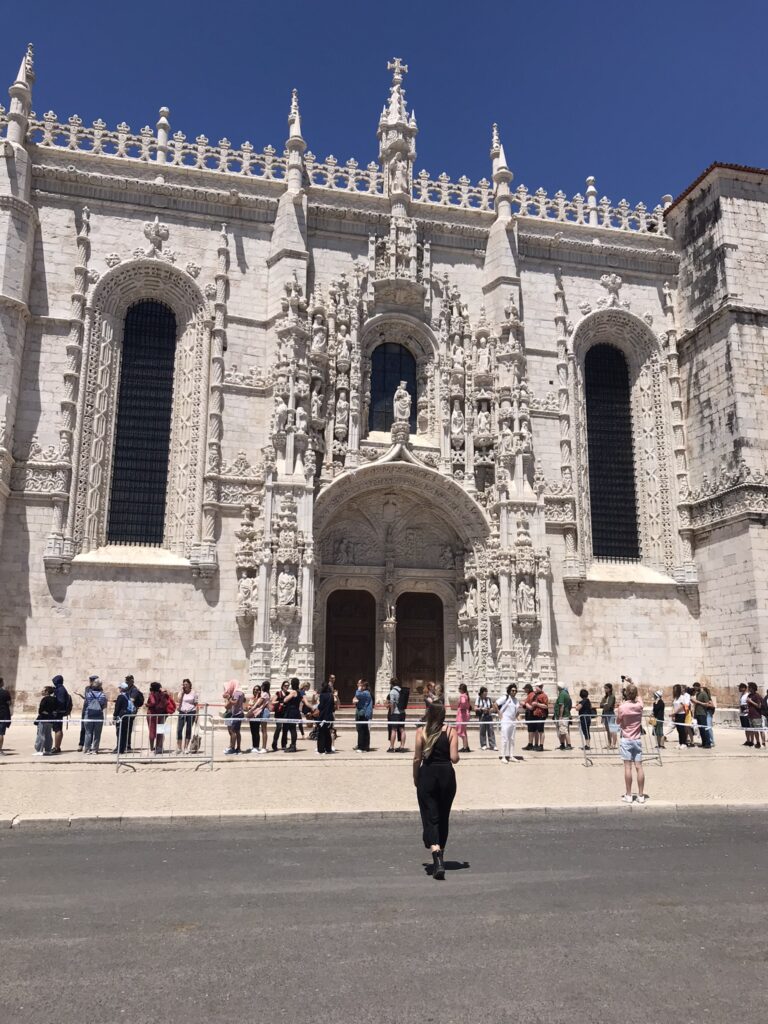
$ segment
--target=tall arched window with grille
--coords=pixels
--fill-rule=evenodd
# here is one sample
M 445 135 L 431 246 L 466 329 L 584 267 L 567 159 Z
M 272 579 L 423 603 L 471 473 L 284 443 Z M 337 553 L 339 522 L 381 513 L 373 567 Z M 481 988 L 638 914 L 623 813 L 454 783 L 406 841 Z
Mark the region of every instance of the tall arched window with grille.
M 107 535 L 108 543 L 159 545 L 163 542 L 172 414 L 174 367 L 177 328 L 175 315 L 169 307 L 155 300 L 142 300 L 128 308 L 124 326 Z
M 417 381 L 416 362 L 413 356 L 405 346 L 396 343 L 384 342 L 373 351 L 371 361 L 371 398 L 369 410 L 369 431 L 386 431 L 390 429 L 394 420 L 393 399 L 400 382 L 404 381 L 411 396 L 410 430 L 416 432 L 417 396 Z
M 599 557 L 626 560 L 640 558 L 635 478 L 630 381 L 628 365 L 622 351 L 607 342 L 591 346 L 585 357 L 584 372 L 588 450 L 589 486 L 593 555 Z

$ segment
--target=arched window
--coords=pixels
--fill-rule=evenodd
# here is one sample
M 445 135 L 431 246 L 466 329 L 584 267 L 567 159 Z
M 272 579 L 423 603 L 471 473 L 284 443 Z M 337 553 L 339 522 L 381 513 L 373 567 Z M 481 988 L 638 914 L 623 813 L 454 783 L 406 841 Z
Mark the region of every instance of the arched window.
M 629 373 L 627 363 L 621 351 L 611 344 L 601 343 L 590 348 L 586 355 L 584 367 L 592 538 L 593 554 L 597 557 L 636 559 L 640 557 L 637 518 Z
M 124 327 L 107 536 L 108 542 L 159 545 L 163 543 L 170 441 L 176 335 L 176 318 L 168 306 L 153 300 L 143 300 L 130 307 L 126 315 Z
M 369 431 L 388 431 L 392 425 L 394 417 L 393 408 L 393 398 L 400 381 L 404 381 L 411 396 L 410 430 L 416 432 L 417 397 L 416 382 L 416 363 L 414 357 L 403 345 L 387 342 L 380 345 L 373 351 L 371 363 L 371 398 L 369 416 Z

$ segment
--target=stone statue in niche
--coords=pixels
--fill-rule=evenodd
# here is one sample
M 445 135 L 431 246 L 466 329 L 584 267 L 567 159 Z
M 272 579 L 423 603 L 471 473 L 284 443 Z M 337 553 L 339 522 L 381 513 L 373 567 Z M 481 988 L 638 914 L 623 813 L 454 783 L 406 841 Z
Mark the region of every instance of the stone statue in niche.
M 444 543 L 440 545 L 439 562 L 441 568 L 449 569 L 454 568 L 454 553 L 450 543 Z
M 467 593 L 466 589 L 463 589 L 458 596 L 458 612 L 459 618 L 467 618 Z
M 256 581 L 250 577 L 242 577 L 238 584 L 238 607 L 243 610 L 248 611 L 252 610 L 252 603 Z
M 283 569 L 278 576 L 277 589 L 278 604 L 284 607 L 291 606 L 295 604 L 297 588 L 297 581 L 295 575 L 286 569 Z
M 491 615 L 495 615 L 499 613 L 500 603 L 500 591 L 498 585 L 495 580 L 491 580 L 489 584 L 487 597 L 488 601 L 488 609 Z
M 517 590 L 517 605 L 518 613 L 523 614 L 535 614 L 535 594 L 534 587 L 524 580 L 520 580 Z
M 488 344 L 488 340 L 483 336 L 479 341 L 479 345 L 476 357 L 476 368 L 478 373 L 485 373 L 489 372 L 490 366 L 490 357 Z
M 355 548 L 349 538 L 340 538 L 337 542 L 335 548 L 334 559 L 336 564 L 355 564 Z
M 530 426 L 527 420 L 522 420 L 520 425 L 521 445 L 522 450 L 525 454 L 531 452 L 532 448 L 532 442 Z
M 473 582 L 469 587 L 466 594 L 466 613 L 469 618 L 475 618 L 477 615 L 477 589 Z
M 462 436 L 465 428 L 465 418 L 461 410 L 459 401 L 458 399 L 454 401 L 453 410 L 451 416 L 451 436 Z
M 325 353 L 327 350 L 327 331 L 323 322 L 323 318 L 321 314 L 317 314 L 314 318 L 312 329 L 312 342 L 311 347 L 313 352 Z
M 463 370 L 465 361 L 465 356 L 463 346 L 458 341 L 454 343 L 451 354 L 452 358 L 452 366 L 454 370 Z
M 402 154 L 398 152 L 394 156 L 389 165 L 390 183 L 390 193 L 403 193 L 408 191 L 408 181 L 407 166 Z
M 285 431 L 287 425 L 289 410 L 287 404 L 282 396 L 278 396 L 276 400 L 275 413 L 275 427 L 276 431 Z
M 336 409 L 336 421 L 337 425 L 347 426 L 350 406 L 345 391 L 341 391 L 337 400 Z
M 408 422 L 410 418 L 411 406 L 411 397 L 407 389 L 406 382 L 401 381 L 394 395 L 393 404 L 394 418 L 396 422 Z
M 508 421 L 504 421 L 501 433 L 501 453 L 508 454 L 512 453 L 513 447 L 513 433 Z
M 303 406 L 300 404 L 296 407 L 295 414 L 295 418 L 296 432 L 300 434 L 308 434 L 308 418 L 307 413 Z
M 490 413 L 485 405 L 484 405 L 478 413 L 477 418 L 477 432 L 482 435 L 486 435 L 490 434 L 491 428 L 491 420 Z
M 351 355 L 351 343 L 348 331 L 347 325 L 343 323 L 338 326 L 337 351 L 337 358 L 349 362 Z
M 319 384 L 317 384 L 312 394 L 311 404 L 312 406 L 312 415 L 313 419 L 320 419 L 322 416 L 322 411 L 323 395 Z

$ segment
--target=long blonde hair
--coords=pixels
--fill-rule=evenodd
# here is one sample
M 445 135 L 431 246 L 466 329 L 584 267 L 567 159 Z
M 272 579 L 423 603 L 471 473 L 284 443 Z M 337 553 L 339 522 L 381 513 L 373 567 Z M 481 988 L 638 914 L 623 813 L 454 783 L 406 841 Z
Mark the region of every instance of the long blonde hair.
M 432 704 L 426 709 L 425 722 L 423 728 L 422 756 L 426 760 L 430 755 L 442 731 L 445 719 L 446 710 L 444 705 L 440 704 Z

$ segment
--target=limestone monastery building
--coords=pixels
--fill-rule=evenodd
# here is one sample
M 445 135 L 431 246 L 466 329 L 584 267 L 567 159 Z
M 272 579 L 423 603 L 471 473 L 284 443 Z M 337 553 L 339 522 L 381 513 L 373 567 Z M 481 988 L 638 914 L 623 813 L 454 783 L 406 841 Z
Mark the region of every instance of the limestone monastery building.
M 34 72 L 30 47 L 0 117 L 0 674 L 21 696 L 61 670 L 72 684 L 90 673 L 177 685 L 185 674 L 210 698 L 231 675 L 252 683 L 294 675 L 317 682 L 334 671 L 344 699 L 358 677 L 368 677 L 379 697 L 393 672 L 417 690 L 425 679 L 498 688 L 513 681 L 597 685 L 623 672 L 652 687 L 703 678 L 722 688 L 750 678 L 766 683 L 768 597 L 768 171 L 714 163 L 681 197 L 646 206 L 603 199 L 592 177 L 575 197 L 517 186 L 494 125 L 487 180 L 433 178 L 416 163 L 417 124 L 403 91 L 406 66 L 395 58 L 377 126 L 372 114 L 370 162 L 319 160 L 308 149 L 294 92 L 284 150 L 183 135 L 162 108 L 155 126 L 139 130 L 32 112 Z

